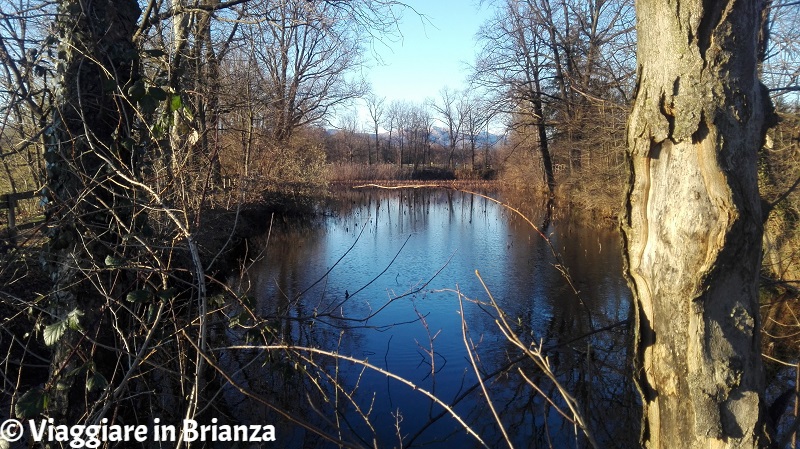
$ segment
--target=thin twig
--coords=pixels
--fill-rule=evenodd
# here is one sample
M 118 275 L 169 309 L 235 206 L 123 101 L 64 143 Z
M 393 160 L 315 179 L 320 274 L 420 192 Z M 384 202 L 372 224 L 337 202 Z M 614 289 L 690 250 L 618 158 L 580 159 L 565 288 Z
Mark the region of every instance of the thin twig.
M 495 420 L 502 433 L 504 438 L 510 449 L 514 449 L 514 446 L 494 406 L 490 395 L 482 379 L 481 374 L 474 357 L 475 347 L 468 335 L 468 328 L 465 316 L 461 292 L 457 289 L 461 319 L 462 338 L 468 354 L 471 365 L 472 366 L 484 395 L 486 403 L 490 409 Z
M 427 390 L 404 378 L 363 360 L 338 353 L 316 348 L 285 345 L 245 346 L 233 345 L 235 346 L 221 347 L 213 350 L 249 350 L 258 349 L 266 351 L 272 351 L 276 350 L 283 351 L 308 352 L 322 355 L 347 361 L 364 366 L 380 374 L 404 384 L 428 398 L 443 408 L 472 436 L 484 447 L 490 448 L 483 440 L 464 420 L 452 407 Z

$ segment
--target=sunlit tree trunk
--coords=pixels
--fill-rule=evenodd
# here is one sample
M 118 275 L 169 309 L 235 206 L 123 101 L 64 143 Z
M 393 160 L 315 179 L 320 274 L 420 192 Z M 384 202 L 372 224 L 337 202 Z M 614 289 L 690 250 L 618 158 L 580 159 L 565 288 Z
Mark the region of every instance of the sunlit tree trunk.
M 757 36 L 762 5 L 760 1 L 640 0 L 636 3 L 638 22 L 638 91 L 629 122 L 628 141 L 632 169 L 625 227 L 627 268 L 637 308 L 636 333 L 637 353 L 635 374 L 643 397 L 643 446 L 650 448 L 749 448 L 765 446 L 762 397 L 764 386 L 760 351 L 758 294 L 762 233 L 762 217 L 755 165 L 771 113 L 770 101 L 757 77 Z
M 194 19 L 194 13 L 185 11 L 184 0 L 171 0 L 171 6 L 173 10 L 178 11 L 173 19 L 172 30 L 172 55 L 170 62 L 169 87 L 173 95 L 181 96 L 184 108 L 188 103 L 186 91 L 186 80 L 190 60 L 189 49 L 189 32 Z M 189 138 L 196 138 L 191 135 L 191 129 L 182 108 L 176 108 L 172 113 L 172 122 L 169 128 L 169 146 L 164 149 L 165 153 L 164 157 L 168 175 L 168 182 L 173 183 L 188 159 Z

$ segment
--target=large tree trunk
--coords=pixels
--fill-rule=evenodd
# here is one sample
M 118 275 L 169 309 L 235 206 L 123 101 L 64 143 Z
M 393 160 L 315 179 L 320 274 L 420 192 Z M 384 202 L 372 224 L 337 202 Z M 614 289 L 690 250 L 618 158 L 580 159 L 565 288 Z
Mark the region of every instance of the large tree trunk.
M 47 266 L 55 285 L 47 301 L 54 323 L 64 322 L 68 316 L 83 317 L 79 323 L 96 339 L 100 315 L 105 301 L 97 291 L 109 286 L 113 290 L 117 280 L 110 272 L 106 278 L 102 274 L 105 258 L 124 259 L 128 254 L 120 239 L 123 234 L 133 232 L 133 195 L 117 177 L 120 170 L 132 171 L 136 157 L 130 148 L 134 117 L 129 101 L 121 96 L 138 78 L 138 64 L 132 38 L 140 11 L 136 3 L 122 0 L 84 2 L 65 0 L 60 4 L 56 27 L 59 37 L 59 71 L 60 81 L 52 123 L 47 135 L 46 159 L 48 163 L 47 188 L 53 224 L 47 249 Z M 69 399 L 82 397 L 83 386 L 74 384 L 76 367 L 86 355 L 78 345 L 87 341 L 71 330 L 53 333 L 61 338 L 48 342 L 55 348 L 51 364 L 51 378 L 46 387 L 53 416 L 64 418 L 70 410 Z M 69 329 L 78 327 L 73 321 Z M 82 410 L 72 410 L 79 416 Z
M 760 322 L 757 296 L 763 227 L 756 172 L 757 157 L 771 113 L 770 102 L 756 76 L 758 35 L 761 1 L 641 0 L 637 1 L 639 83 L 636 101 L 629 121 L 628 136 L 632 170 L 625 229 L 627 268 L 637 308 L 637 348 L 636 375 L 643 397 L 643 445 L 649 448 L 689 448 L 760 447 L 767 445 L 763 433 L 763 404 L 760 398 L 764 390 L 759 334 Z

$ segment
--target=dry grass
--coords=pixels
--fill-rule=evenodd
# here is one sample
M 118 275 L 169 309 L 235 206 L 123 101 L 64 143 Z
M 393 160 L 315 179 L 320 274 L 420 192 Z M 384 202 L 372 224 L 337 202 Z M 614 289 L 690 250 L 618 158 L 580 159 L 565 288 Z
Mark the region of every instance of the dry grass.
M 606 173 L 593 177 L 589 177 L 577 175 L 567 178 L 557 187 L 557 197 L 567 202 L 573 212 L 587 214 L 595 221 L 601 220 L 616 224 L 623 210 L 623 204 L 626 181 L 622 176 Z

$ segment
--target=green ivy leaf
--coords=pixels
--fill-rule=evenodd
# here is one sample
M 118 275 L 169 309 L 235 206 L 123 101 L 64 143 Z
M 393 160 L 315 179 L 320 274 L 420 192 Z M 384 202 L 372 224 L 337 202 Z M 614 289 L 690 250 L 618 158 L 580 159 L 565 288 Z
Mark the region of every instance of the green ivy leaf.
M 51 346 L 55 344 L 63 336 L 66 331 L 68 326 L 66 321 L 60 321 L 49 325 L 44 328 L 43 333 L 44 341 L 47 346 Z
M 147 313 L 147 320 L 148 324 L 153 322 L 158 310 L 155 304 L 151 304 L 148 306 Z
M 157 109 L 158 103 L 154 97 L 150 95 L 145 95 L 138 100 L 138 103 L 143 113 L 148 114 L 152 113 Z
M 150 291 L 146 289 L 136 290 L 131 292 L 127 294 L 126 299 L 127 301 L 135 303 L 142 303 L 146 302 L 150 300 L 152 296 Z
M 170 99 L 170 112 L 173 112 L 178 110 L 182 108 L 182 101 L 180 95 L 172 95 Z
M 34 417 L 41 414 L 47 406 L 48 402 L 48 398 L 42 389 L 37 387 L 26 392 L 18 399 L 15 405 L 15 413 L 18 418 L 25 419 Z
M 225 305 L 225 298 L 223 294 L 215 294 L 217 295 L 212 295 L 209 299 L 209 305 L 213 306 L 214 307 L 221 307 Z
M 78 331 L 82 331 L 83 329 L 79 322 L 79 319 L 84 316 L 83 312 L 76 308 L 70 312 L 68 314 L 65 321 L 70 329 Z
M 129 151 L 132 151 L 136 143 L 132 138 L 128 137 L 127 137 L 123 139 L 122 139 L 121 143 L 122 147 Z
M 106 379 L 100 372 L 95 372 L 92 376 L 87 379 L 87 383 L 86 385 L 87 391 L 91 392 L 97 389 L 101 390 L 105 390 L 109 384 Z
M 83 364 L 73 369 L 65 374 L 65 377 L 71 377 L 75 376 L 79 374 L 86 369 L 89 364 Z
M 137 80 L 128 90 L 128 96 L 135 101 L 142 99 L 146 94 L 146 90 L 143 81 Z
M 83 9 L 81 4 L 79 3 L 67 3 L 65 8 L 67 13 L 71 15 L 78 16 L 82 13 L 83 13 Z
M 119 267 L 123 265 L 123 261 L 110 255 L 107 255 L 105 259 L 105 265 L 110 268 Z

